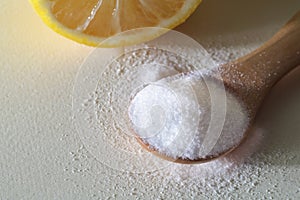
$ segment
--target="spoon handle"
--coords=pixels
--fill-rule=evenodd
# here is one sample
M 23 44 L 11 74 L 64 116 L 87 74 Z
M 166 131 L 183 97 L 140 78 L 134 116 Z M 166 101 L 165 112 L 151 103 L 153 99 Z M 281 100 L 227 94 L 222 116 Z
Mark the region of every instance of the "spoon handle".
M 273 37 L 259 48 L 249 54 L 223 66 L 220 67 L 220 71 L 225 84 L 240 96 L 252 114 L 255 115 L 257 108 L 268 92 L 273 85 L 294 68 L 300 65 L 300 11 L 298 11 Z

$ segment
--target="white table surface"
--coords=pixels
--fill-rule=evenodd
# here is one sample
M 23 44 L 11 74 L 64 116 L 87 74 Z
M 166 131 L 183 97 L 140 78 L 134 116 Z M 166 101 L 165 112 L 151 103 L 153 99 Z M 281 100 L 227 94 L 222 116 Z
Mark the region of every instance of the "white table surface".
M 69 40 L 53 32 L 41 22 L 27 1 L 12 0 L 7 1 L 1 0 L 0 5 L 0 119 L 0 199 L 172 199 L 176 198 L 181 199 L 255 199 L 300 199 L 300 69 L 296 70 L 277 85 L 265 102 L 256 122 L 254 131 L 248 142 L 240 150 L 247 159 L 242 163 L 231 166 L 230 161 L 224 160 L 218 164 L 230 165 L 229 169 L 214 173 L 210 171 L 208 175 L 202 172 L 215 165 L 189 166 L 174 165 L 160 172 L 144 173 L 140 174 L 115 170 L 97 161 L 84 147 L 77 134 L 72 121 L 72 91 L 76 74 L 82 62 L 93 49 Z M 230 60 L 249 52 L 271 37 L 300 7 L 300 0 L 255 0 L 251 1 L 235 0 L 205 0 L 188 21 L 176 29 L 196 39 L 211 53 L 215 59 Z M 216 52 L 226 52 L 226 56 L 219 59 Z M 181 174 L 181 170 L 190 173 Z

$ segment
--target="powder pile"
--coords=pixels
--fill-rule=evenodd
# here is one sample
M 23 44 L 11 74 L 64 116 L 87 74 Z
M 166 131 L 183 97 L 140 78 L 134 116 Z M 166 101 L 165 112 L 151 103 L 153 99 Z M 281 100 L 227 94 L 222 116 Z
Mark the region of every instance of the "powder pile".
M 73 139 L 72 134 L 64 140 L 70 140 L 73 145 L 72 150 L 76 154 L 70 154 L 70 159 L 65 164 L 65 172 L 66 184 L 78 189 L 84 191 L 84 198 L 93 199 L 113 198 L 126 199 L 130 198 L 139 199 L 212 199 L 250 199 L 256 196 L 265 199 L 299 199 L 299 170 L 297 163 L 299 156 L 297 142 L 290 143 L 288 141 L 298 137 L 296 133 L 290 137 L 286 137 L 285 131 L 291 124 L 287 122 L 284 126 L 273 126 L 270 120 L 275 122 L 282 120 L 282 110 L 287 113 L 296 111 L 285 101 L 275 105 L 283 109 L 272 109 L 272 101 L 268 101 L 266 105 L 274 118 L 269 120 L 265 120 L 269 115 L 265 113 L 257 124 L 272 132 L 258 130 L 254 129 L 243 143 L 233 152 L 222 158 L 206 163 L 198 165 L 182 165 L 165 161 L 159 158 L 163 164 L 155 165 L 149 165 L 147 161 L 157 159 L 152 154 L 148 154 L 140 148 L 134 138 L 129 137 L 125 131 L 118 131 L 117 126 L 121 124 L 123 119 L 119 111 L 116 118 L 109 112 L 111 107 L 115 111 L 126 109 L 125 117 L 128 116 L 126 104 L 132 91 L 140 85 L 131 83 L 138 79 L 141 84 L 147 83 L 147 77 L 153 77 L 152 71 L 158 75 L 154 78 L 164 78 L 156 68 L 157 62 L 149 67 L 147 62 L 142 70 L 138 62 L 133 63 L 128 61 L 142 59 L 144 54 L 135 56 L 132 52 L 128 53 L 129 59 L 117 60 L 121 65 L 113 65 L 107 68 L 108 72 L 99 77 L 102 72 L 98 65 L 91 70 L 84 68 L 89 77 L 95 77 L 96 83 L 92 81 L 90 92 L 93 92 L 97 83 L 97 93 L 95 101 L 89 101 L 92 115 L 97 110 L 98 120 L 95 126 L 101 130 L 93 132 L 93 141 L 100 141 L 93 146 L 85 142 L 84 149 L 80 151 Z M 221 37 L 208 37 L 211 41 L 207 50 L 218 63 L 226 63 L 243 55 L 254 49 L 267 38 L 274 33 L 267 28 L 260 31 L 253 34 L 228 35 Z M 145 54 L 148 59 L 150 54 L 157 61 L 157 57 L 167 55 L 158 63 L 167 65 L 166 70 L 174 69 L 181 60 L 176 60 L 173 69 L 169 53 L 156 51 Z M 98 148 L 106 144 L 110 144 L 122 153 L 120 157 L 112 151 L 105 149 L 95 149 L 100 154 L 94 154 L 91 148 Z M 113 100 L 114 95 L 119 99 L 126 99 L 119 104 Z M 105 140 L 95 140 L 102 135 L 105 135 Z M 286 181 L 296 183 L 286 187 Z M 85 116 L 86 110 L 77 116 Z M 239 48 L 233 48 L 241 44 L 246 44 Z M 260 144 L 263 144 L 262 149 L 258 151 Z M 90 83 L 92 79 L 88 79 L 85 84 Z M 81 90 L 79 94 L 86 98 Z M 113 122 L 100 124 L 109 120 Z M 130 156 L 124 153 L 130 151 Z M 89 122 L 83 118 L 82 122 Z M 109 97 L 106 92 L 112 93 Z M 197 58 L 203 54 L 197 54 Z M 187 66 L 184 62 L 181 66 Z M 173 74 L 162 74 L 171 76 Z M 104 111 L 100 109 L 107 107 Z M 217 65 L 208 65 L 212 67 Z M 107 154 L 106 158 L 103 154 Z
M 86 68 L 86 74 L 91 76 L 83 75 L 83 83 L 78 85 L 91 85 L 84 95 L 81 90 L 78 94 L 84 101 L 77 101 L 80 103 L 77 116 L 79 120 L 82 133 L 90 132 L 81 136 L 89 151 L 101 162 L 114 169 L 143 172 L 165 168 L 169 163 L 142 149 L 136 141 L 136 133 L 140 134 L 136 127 L 127 117 L 137 116 L 136 125 L 149 129 L 142 138 L 148 138 L 158 134 L 151 130 L 156 130 L 166 124 L 166 119 L 172 119 L 168 122 L 180 120 L 180 126 L 169 124 L 175 131 L 178 127 L 183 130 L 171 138 L 166 133 L 165 138 L 169 139 L 169 149 L 175 145 L 176 138 L 182 138 L 183 143 L 192 147 L 193 141 L 197 145 L 202 144 L 202 149 L 192 148 L 186 152 L 187 147 L 182 146 L 181 153 L 173 153 L 173 157 L 191 158 L 209 156 L 214 151 L 218 153 L 218 149 L 214 148 L 216 142 L 225 149 L 230 143 L 217 140 L 220 136 L 225 137 L 222 131 L 225 117 L 226 113 L 226 95 L 218 83 L 207 86 L 201 82 L 202 78 L 191 71 L 198 71 L 216 66 L 209 58 L 202 47 L 197 47 L 197 59 L 192 58 L 181 55 L 182 49 L 173 46 L 161 48 L 153 47 L 151 45 L 126 51 L 124 54 L 112 61 L 104 70 L 94 65 L 93 69 Z M 158 97 L 164 99 L 164 95 L 170 94 L 174 95 L 173 102 L 177 103 L 178 109 L 171 107 L 168 112 L 161 112 L 160 105 L 152 106 L 153 110 L 148 116 L 158 119 L 153 126 L 151 121 L 139 121 L 138 115 L 132 115 L 127 111 L 132 105 L 132 98 L 146 85 L 156 85 L 162 83 L 169 83 L 169 88 L 162 84 L 161 90 L 169 91 Z M 171 118 L 167 118 L 172 111 L 176 111 Z M 206 120 L 207 126 L 199 126 L 200 122 L 204 124 Z M 236 118 L 237 123 L 245 118 Z M 237 136 L 234 144 L 241 139 Z M 122 161 L 114 162 L 122 157 Z M 200 109 L 201 104 L 207 105 Z M 203 108 L 209 108 L 207 113 Z M 203 134 L 197 134 L 201 129 Z M 101 74 L 100 78 L 94 74 Z M 92 92 L 95 87 L 96 84 L 96 91 Z M 142 105 L 140 109 L 146 109 Z M 92 57 L 97 58 L 98 54 Z M 184 77 L 181 73 L 187 74 Z M 175 74 L 180 74 L 175 78 Z M 202 143 L 197 143 L 200 139 Z M 190 119 L 194 120 L 192 124 Z M 218 134 L 209 134 L 214 132 Z
M 247 113 L 234 95 L 226 92 L 221 82 L 211 78 L 207 72 L 196 71 L 186 74 L 182 74 L 171 76 L 149 84 L 135 94 L 129 107 L 129 117 L 132 123 L 133 129 L 140 138 L 153 149 L 164 155 L 174 159 L 180 158 L 194 160 L 201 158 L 214 157 L 235 147 L 240 143 L 248 126 L 248 118 Z

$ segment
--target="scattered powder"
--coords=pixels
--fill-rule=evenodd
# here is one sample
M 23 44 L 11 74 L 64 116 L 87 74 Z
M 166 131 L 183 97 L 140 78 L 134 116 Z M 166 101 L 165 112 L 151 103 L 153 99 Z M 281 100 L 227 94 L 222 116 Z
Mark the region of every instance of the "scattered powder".
M 94 74 L 100 74 L 97 79 L 85 78 L 89 76 L 83 76 L 83 83 L 78 83 L 79 87 L 85 84 L 89 85 L 90 90 L 81 90 L 76 93 L 74 102 L 79 102 L 74 105 L 75 117 L 79 131 L 80 137 L 88 151 L 95 156 L 97 160 L 114 169 L 125 171 L 143 172 L 152 171 L 164 168 L 169 164 L 143 149 L 136 140 L 136 134 L 132 131 L 132 127 L 128 115 L 128 107 L 130 106 L 131 98 L 142 86 L 155 82 L 163 78 L 184 72 L 194 71 L 197 69 L 191 59 L 187 60 L 182 56 L 171 51 L 154 47 L 145 47 L 125 52 L 110 63 L 104 70 L 99 67 L 93 67 L 93 70 L 87 68 L 86 73 L 95 76 Z M 96 54 L 90 58 L 97 58 Z M 119 163 L 114 161 L 122 159 Z M 91 60 L 90 63 L 96 63 Z
M 166 45 L 148 44 L 134 47 L 131 49 L 125 49 L 124 54 L 120 55 L 110 62 L 104 69 L 96 65 L 98 56 L 102 55 L 103 52 L 94 51 L 87 62 L 87 66 L 82 66 L 81 78 L 77 85 L 80 90 L 75 90 L 74 108 L 78 131 L 81 139 L 88 151 L 99 161 L 107 166 L 121 171 L 142 172 L 154 171 L 165 168 L 170 164 L 146 151 L 136 142 L 136 131 L 133 131 L 133 127 L 128 115 L 128 108 L 130 107 L 132 97 L 143 87 L 148 84 L 155 84 L 161 79 L 168 80 L 172 90 L 176 89 L 176 93 L 180 94 L 180 100 L 186 102 L 180 105 L 185 111 L 177 112 L 177 116 L 181 118 L 181 122 L 184 128 L 183 132 L 204 132 L 209 134 L 198 135 L 198 139 L 192 137 L 198 134 L 193 134 L 185 139 L 185 144 L 194 141 L 190 146 L 202 144 L 201 149 L 198 153 L 202 158 L 210 155 L 210 153 L 217 154 L 221 151 L 213 147 L 222 146 L 224 150 L 232 147 L 240 138 L 230 138 L 232 142 L 225 142 L 217 138 L 226 138 L 225 131 L 223 131 L 223 123 L 229 123 L 230 119 L 230 112 L 226 112 L 226 95 L 222 89 L 223 84 L 211 84 L 207 87 L 197 79 L 196 73 L 189 78 L 183 76 L 176 81 L 165 77 L 171 77 L 177 74 L 181 74 L 217 66 L 202 46 L 195 42 L 197 45 L 184 45 L 182 49 L 178 46 L 174 47 L 168 41 Z M 195 112 L 192 116 L 196 116 L 193 126 L 191 126 L 190 115 L 190 111 Z M 206 112 L 198 108 L 201 104 L 205 105 L 204 108 L 211 108 L 211 111 Z M 196 155 L 193 148 L 190 148 L 189 156 Z M 211 126 L 198 126 L 197 120 L 201 122 Z M 155 111 L 161 109 L 157 105 Z M 189 56 L 185 55 L 185 52 L 189 52 Z M 187 80 L 186 85 L 181 84 Z M 225 98 L 219 98 L 221 94 Z M 242 121 L 245 118 L 238 118 Z M 163 44 L 164 40 L 158 44 Z M 195 101 L 190 101 L 192 97 Z M 201 143 L 197 143 L 200 139 Z M 193 47 L 190 49 L 186 47 Z M 186 107 L 188 104 L 190 108 Z
M 171 52 L 155 48 L 146 48 L 132 51 L 126 53 L 115 60 L 106 68 L 97 86 L 96 93 L 95 109 L 97 120 L 102 123 L 101 127 L 103 133 L 111 143 L 114 146 L 118 145 L 123 138 L 131 143 L 136 142 L 134 134 L 131 130 L 128 118 L 128 113 L 127 111 L 130 104 L 130 99 L 133 93 L 141 87 L 146 84 L 157 81 L 163 78 L 183 72 L 187 72 L 194 69 L 192 65 L 179 56 Z M 122 147 L 122 149 L 131 148 L 131 144 Z M 117 133 L 117 135 L 112 133 L 112 132 Z
M 152 148 L 167 156 L 175 159 L 180 158 L 193 160 L 208 157 L 214 157 L 235 147 L 240 143 L 248 126 L 248 117 L 246 112 L 243 107 L 233 95 L 225 91 L 223 84 L 220 81 L 210 78 L 209 73 L 198 71 L 192 73 L 176 75 L 171 77 L 168 77 L 154 83 L 149 84 L 135 95 L 129 108 L 129 114 L 134 130 L 142 140 Z
M 156 166 L 147 166 L 149 160 L 155 159 L 151 154 L 144 154 L 139 146 L 135 146 L 136 140 L 127 140 L 123 132 L 119 132 L 109 123 L 107 129 L 99 128 L 105 122 L 98 122 L 106 116 L 120 125 L 122 117 L 114 118 L 108 110 L 98 114 L 97 122 L 85 120 L 86 117 L 94 114 L 105 106 L 118 110 L 117 106 L 113 101 L 109 102 L 113 95 L 122 95 L 128 91 L 123 91 L 110 82 L 126 84 L 124 72 L 128 72 L 128 65 L 124 68 L 116 64 L 111 66 L 101 77 L 102 70 L 97 66 L 91 69 L 84 65 L 80 72 L 82 83 L 86 89 L 87 84 L 92 86 L 87 91 L 79 90 L 75 98 L 82 97 L 74 107 L 76 117 L 84 123 L 93 124 L 99 129 L 90 133 L 96 138 L 103 133 L 107 139 L 92 146 L 81 137 L 85 147 L 77 153 L 81 147 L 73 147 L 68 159 L 61 163 L 69 170 L 65 171 L 66 184 L 71 184 L 79 190 L 85 199 L 195 199 L 251 199 L 255 197 L 262 199 L 299 199 L 300 195 L 299 182 L 299 144 L 292 145 L 287 140 L 284 128 L 280 131 L 272 131 L 272 126 L 266 124 L 265 116 L 261 118 L 262 125 L 266 127 L 271 133 L 258 129 L 254 129 L 249 134 L 247 140 L 243 143 L 233 152 L 224 157 L 211 162 L 198 165 L 182 165 L 165 161 L 165 167 L 158 170 Z M 246 38 L 242 38 L 243 34 L 235 35 L 229 34 L 230 38 L 225 37 L 216 38 L 210 35 L 211 42 L 208 49 L 209 53 L 220 63 L 226 63 L 254 49 L 267 38 L 273 34 L 268 27 L 262 31 L 251 34 Z M 126 147 L 134 146 L 132 156 L 122 155 L 124 157 L 115 157 L 114 152 L 102 151 L 100 155 L 94 153 L 92 149 L 105 144 L 109 143 L 121 151 Z M 124 63 L 120 57 L 118 62 L 130 65 L 131 75 L 127 75 L 128 80 L 135 74 L 136 66 L 130 63 L 138 63 L 133 52 L 126 56 L 133 59 Z M 280 116 L 272 121 L 280 121 L 282 117 L 281 110 L 269 108 L 274 116 Z M 276 107 L 283 107 L 286 113 L 295 110 L 285 106 L 287 102 L 283 102 Z M 104 154 L 108 154 L 113 163 L 106 163 Z M 164 62 L 169 71 L 172 63 L 168 60 Z M 109 97 L 105 93 L 105 86 L 111 86 L 106 90 L 113 94 Z M 243 48 L 231 48 L 231 46 L 245 44 Z M 297 132 L 293 132 L 291 138 L 299 138 Z M 72 137 L 67 137 L 72 145 L 76 143 Z M 167 52 L 159 53 L 163 56 L 170 56 Z M 94 56 L 99 58 L 104 53 L 99 50 L 99 56 Z M 92 82 L 91 78 L 96 78 L 99 82 Z M 262 149 L 258 151 L 260 144 L 264 144 Z M 120 164 L 118 169 L 114 168 L 116 163 Z M 294 182 L 286 188 L 286 183 Z M 143 157 L 140 164 L 138 157 Z M 150 74 L 153 67 L 146 72 Z M 94 85 L 98 85 L 96 93 Z M 89 76 L 86 82 L 82 80 Z M 287 128 L 291 123 L 286 123 Z M 83 133 L 87 136 L 87 131 Z M 149 172 L 149 168 L 154 169 Z M 163 78 L 158 75 L 157 78 Z

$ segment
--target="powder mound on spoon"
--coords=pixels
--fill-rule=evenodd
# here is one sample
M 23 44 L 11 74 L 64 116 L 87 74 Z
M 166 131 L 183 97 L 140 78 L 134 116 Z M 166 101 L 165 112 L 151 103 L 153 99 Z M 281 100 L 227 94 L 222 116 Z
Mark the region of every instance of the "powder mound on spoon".
M 211 157 L 215 157 L 239 145 L 243 138 L 249 123 L 248 115 L 243 106 L 234 95 L 224 89 L 223 82 L 211 77 L 207 71 L 199 71 L 171 76 L 149 84 L 139 90 L 133 96 L 128 111 L 130 121 L 133 130 L 139 139 L 151 150 L 157 151 L 161 155 L 172 159 L 197 160 Z

